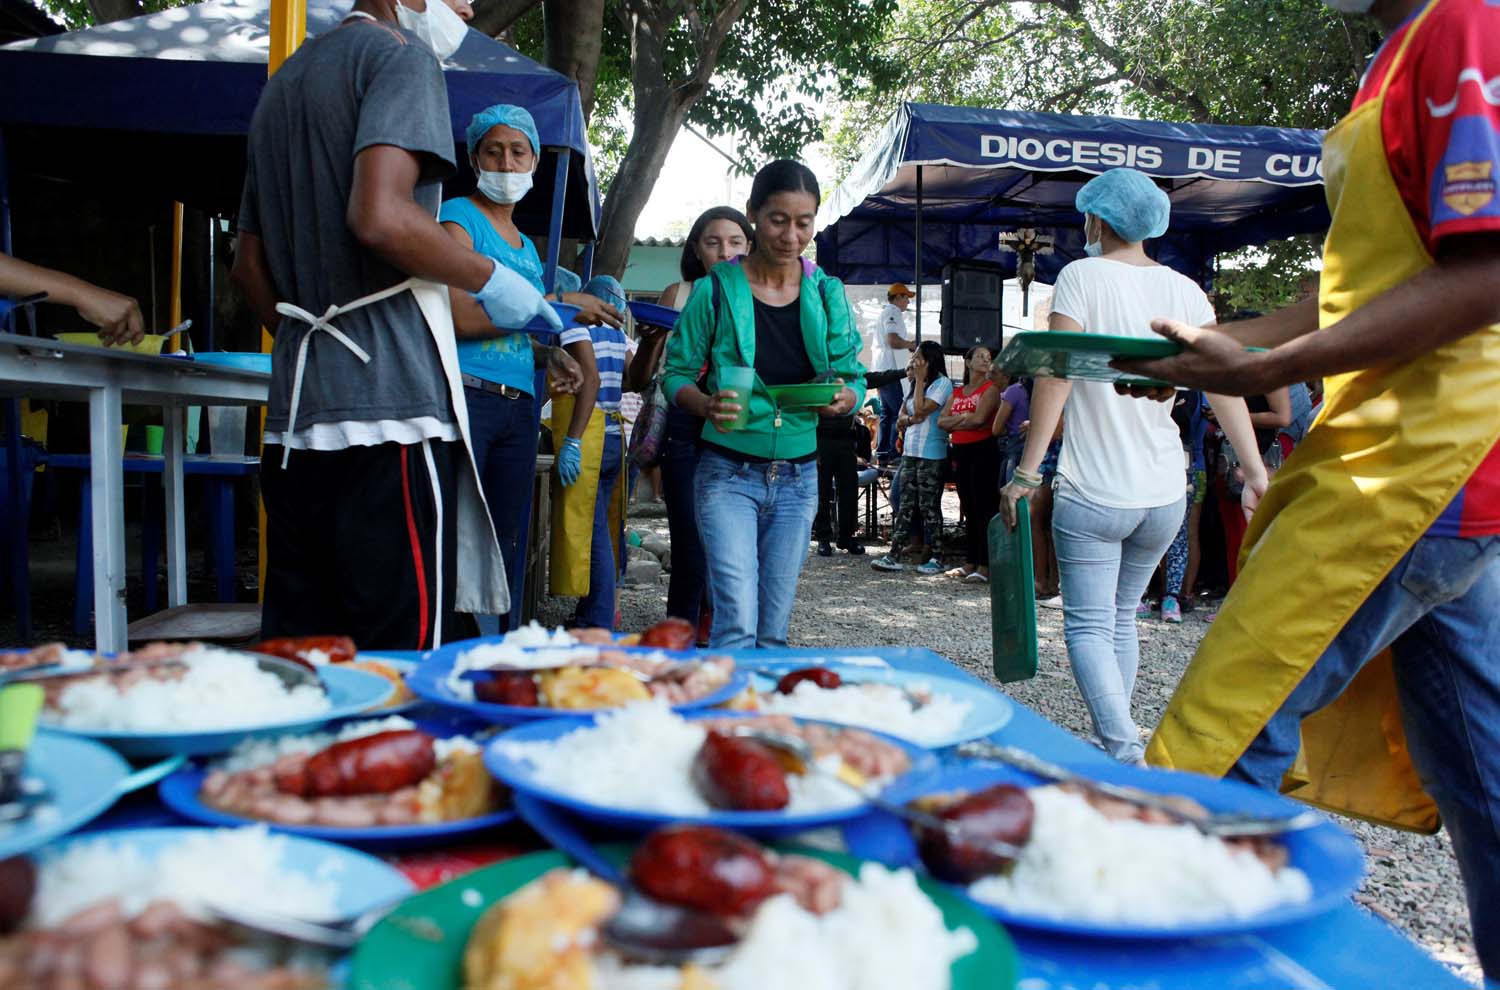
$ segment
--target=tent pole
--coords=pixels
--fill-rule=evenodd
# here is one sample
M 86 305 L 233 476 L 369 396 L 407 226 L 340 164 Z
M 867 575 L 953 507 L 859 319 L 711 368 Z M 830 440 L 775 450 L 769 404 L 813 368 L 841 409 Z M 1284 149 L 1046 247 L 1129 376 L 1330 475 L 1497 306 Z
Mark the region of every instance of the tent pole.
M 169 327 L 177 327 L 182 321 L 182 268 L 184 221 L 184 208 L 182 202 L 174 202 L 172 214 L 171 273 L 169 304 Z M 183 349 L 180 341 L 173 349 Z
M 915 339 L 919 344 L 923 341 L 922 332 L 923 249 L 923 221 L 922 217 L 923 201 L 923 166 L 917 164 L 916 169 L 915 242 L 915 262 L 914 285 L 916 311 L 915 324 Z
M 544 286 L 550 291 L 556 290 L 556 274 L 560 255 L 563 215 L 566 198 L 566 185 L 569 173 L 571 150 L 567 148 L 559 148 L 554 173 L 554 187 L 548 231 L 547 256 L 544 275 Z

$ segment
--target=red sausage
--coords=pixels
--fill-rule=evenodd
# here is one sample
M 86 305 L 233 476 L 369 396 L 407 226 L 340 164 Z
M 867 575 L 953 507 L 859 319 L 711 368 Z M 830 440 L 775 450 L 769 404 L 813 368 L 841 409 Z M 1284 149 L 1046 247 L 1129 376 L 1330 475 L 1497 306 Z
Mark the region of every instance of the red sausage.
M 731 832 L 707 826 L 669 826 L 648 836 L 632 857 L 628 868 L 633 883 L 643 892 L 660 901 L 700 910 L 722 917 L 745 916 L 776 891 L 776 874 L 769 858 L 754 841 Z
M 1025 790 L 1016 786 L 1001 784 L 967 795 L 936 812 L 938 817 L 956 824 L 946 832 L 924 829 L 917 829 L 918 849 L 922 860 L 932 874 L 942 880 L 966 884 L 1010 866 L 1013 860 L 984 845 L 985 842 L 998 842 L 1020 847 L 1030 839 L 1035 808 Z
M 654 624 L 641 634 L 640 646 L 672 650 L 689 650 L 694 648 L 697 637 L 697 625 L 680 618 L 673 617 Z
M 798 684 L 809 680 L 822 689 L 834 689 L 841 686 L 842 680 L 838 673 L 823 667 L 808 667 L 788 673 L 779 680 L 776 689 L 781 694 L 792 694 Z
M 790 798 L 784 769 L 772 751 L 759 743 L 710 731 L 695 757 L 692 771 L 694 784 L 708 802 L 718 808 L 749 811 L 774 810 L 786 807 Z
M 506 672 L 495 674 L 490 679 L 475 681 L 474 686 L 475 698 L 482 702 L 512 706 L 537 707 L 540 702 L 538 690 L 535 679 L 532 674 L 523 672 Z
M 300 769 L 277 774 L 276 783 L 277 790 L 303 797 L 318 797 L 389 793 L 417 784 L 431 773 L 436 764 L 432 737 L 417 730 L 395 730 L 338 743 L 309 758 Z
M 348 636 L 325 635 L 279 638 L 263 641 L 252 648 L 253 652 L 266 654 L 297 662 L 312 669 L 313 665 L 309 655 L 314 651 L 319 651 L 327 655 L 329 663 L 342 663 L 354 660 L 357 652 L 354 641 Z

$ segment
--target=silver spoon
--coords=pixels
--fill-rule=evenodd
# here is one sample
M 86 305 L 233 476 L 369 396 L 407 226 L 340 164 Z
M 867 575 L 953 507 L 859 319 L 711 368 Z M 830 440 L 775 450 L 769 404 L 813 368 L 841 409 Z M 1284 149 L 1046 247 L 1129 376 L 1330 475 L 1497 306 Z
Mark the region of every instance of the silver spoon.
M 1198 811 L 1184 806 L 1170 797 L 1138 788 L 1090 779 L 1021 749 L 980 740 L 959 745 L 955 750 L 959 756 L 1001 763 L 1056 782 L 1075 784 L 1100 795 L 1159 811 L 1196 828 L 1204 834 L 1222 838 L 1240 838 L 1272 836 L 1314 827 L 1323 821 L 1322 816 L 1310 809 L 1289 816 L 1270 818 L 1247 813 Z
M 238 904 L 210 903 L 203 905 L 216 919 L 247 930 L 305 944 L 343 951 L 350 950 L 383 918 L 405 899 L 404 895 L 397 899 L 381 903 L 353 918 L 335 922 L 316 922 Z

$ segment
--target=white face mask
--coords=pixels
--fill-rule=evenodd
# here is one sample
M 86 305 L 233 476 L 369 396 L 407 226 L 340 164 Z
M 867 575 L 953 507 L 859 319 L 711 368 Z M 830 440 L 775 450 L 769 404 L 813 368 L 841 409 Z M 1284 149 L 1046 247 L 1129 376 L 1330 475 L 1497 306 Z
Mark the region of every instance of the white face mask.
M 482 194 L 495 203 L 505 205 L 516 203 L 530 191 L 533 185 L 532 173 L 526 172 L 501 172 L 478 170 L 478 189 Z
M 1102 231 L 1098 231 L 1101 235 L 1101 239 L 1088 240 L 1089 227 L 1086 223 L 1085 234 L 1086 238 L 1085 251 L 1086 255 L 1090 257 L 1097 257 L 1101 256 L 1103 251 L 1102 240 Z M 1096 232 L 1099 229 L 1095 227 Z
M 1337 12 L 1349 14 L 1367 14 L 1373 6 L 1374 0 L 1324 0 L 1325 5 Z
M 431 49 L 440 61 L 445 61 L 457 51 L 468 33 L 468 25 L 442 0 L 428 0 L 425 12 L 416 12 L 398 1 L 396 8 L 397 20 L 401 27 L 413 33 Z

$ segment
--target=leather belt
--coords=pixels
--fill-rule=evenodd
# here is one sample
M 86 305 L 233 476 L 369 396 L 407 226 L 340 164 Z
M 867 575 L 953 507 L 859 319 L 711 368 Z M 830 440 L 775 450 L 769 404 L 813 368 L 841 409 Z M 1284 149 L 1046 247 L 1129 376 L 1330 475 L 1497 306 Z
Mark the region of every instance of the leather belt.
M 461 374 L 462 384 L 467 387 L 498 395 L 508 399 L 519 399 L 524 398 L 528 400 L 532 398 L 531 394 L 520 389 L 467 374 Z

